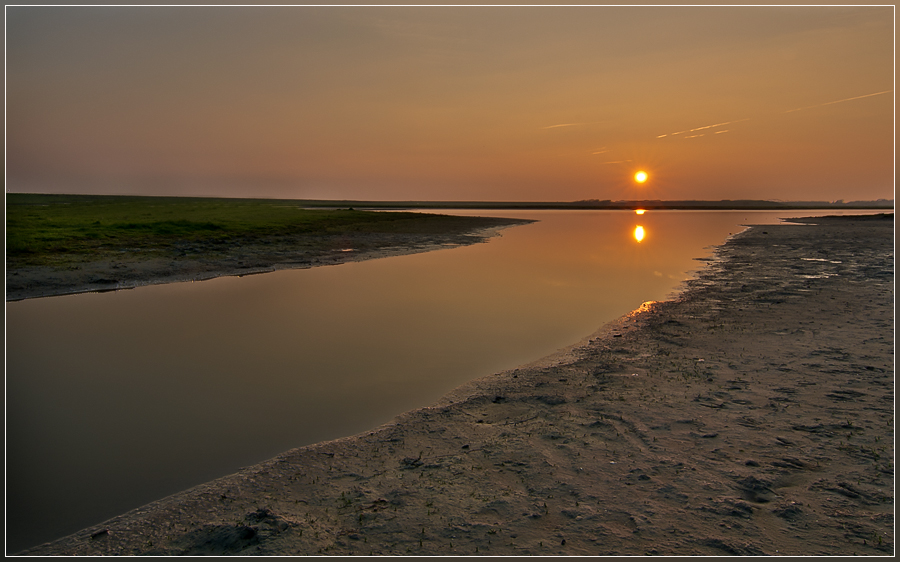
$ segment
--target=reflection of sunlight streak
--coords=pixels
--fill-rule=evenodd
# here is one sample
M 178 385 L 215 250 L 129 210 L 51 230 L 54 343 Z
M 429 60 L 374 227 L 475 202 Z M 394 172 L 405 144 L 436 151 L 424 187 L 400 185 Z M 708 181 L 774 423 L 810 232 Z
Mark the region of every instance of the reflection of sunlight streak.
M 645 236 L 645 232 L 643 227 L 641 226 L 637 226 L 634 230 L 633 235 L 637 242 L 641 242 L 644 238 Z
M 618 164 L 623 163 L 632 162 L 632 160 L 621 160 L 617 161 L 614 161 L 604 162 L 604 164 Z
M 889 93 L 894 91 L 892 90 L 888 90 L 880 92 L 858 96 L 839 100 L 815 105 L 803 107 L 782 112 L 787 113 L 808 109 L 830 105 L 865 98 L 884 94 Z
M 705 134 L 699 134 L 697 135 L 693 135 L 682 137 L 685 139 L 695 138 L 705 136 Z
M 657 301 L 646 301 L 641 304 L 641 306 L 626 315 L 628 318 L 633 318 L 643 313 L 650 311 L 656 305 Z
M 720 134 L 729 132 L 731 130 L 720 130 L 722 131 L 717 131 L 712 134 Z
M 609 150 L 605 147 L 604 147 L 598 151 L 594 152 L 591 153 L 594 155 L 603 154 L 609 152 Z

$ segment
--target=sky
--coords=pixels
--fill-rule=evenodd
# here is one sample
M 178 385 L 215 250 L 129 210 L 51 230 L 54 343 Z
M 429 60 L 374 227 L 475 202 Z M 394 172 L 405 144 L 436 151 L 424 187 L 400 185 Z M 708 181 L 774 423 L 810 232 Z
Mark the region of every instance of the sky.
M 10 6 L 6 8 L 6 185 L 9 192 L 77 193 L 364 200 L 503 201 L 570 201 L 590 199 L 700 199 L 855 200 L 894 199 L 894 6 L 825 6 L 359 7 L 142 7 Z M 650 180 L 638 185 L 632 176 L 645 169 Z

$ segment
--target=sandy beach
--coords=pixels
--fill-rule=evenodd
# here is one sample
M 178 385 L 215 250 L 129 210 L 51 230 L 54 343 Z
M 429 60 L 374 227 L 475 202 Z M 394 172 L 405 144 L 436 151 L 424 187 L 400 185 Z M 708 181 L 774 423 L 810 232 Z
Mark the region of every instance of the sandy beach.
M 551 358 L 472 381 L 430 407 L 408 412 L 386 425 L 355 436 L 296 449 L 233 474 L 170 496 L 69 536 L 19 553 L 32 555 L 893 555 L 894 421 L 893 215 L 882 216 L 805 219 L 805 224 L 755 226 L 731 238 L 674 300 L 649 303 Z

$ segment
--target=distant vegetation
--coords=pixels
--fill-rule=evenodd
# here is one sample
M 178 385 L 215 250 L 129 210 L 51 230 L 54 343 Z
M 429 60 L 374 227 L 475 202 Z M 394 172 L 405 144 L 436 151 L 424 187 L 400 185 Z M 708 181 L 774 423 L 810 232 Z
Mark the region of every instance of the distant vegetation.
M 449 221 L 464 223 L 466 218 L 407 212 L 374 212 L 349 209 L 305 209 L 306 202 L 283 200 L 64 195 L 6 194 L 6 251 L 7 267 L 26 265 L 63 265 L 89 258 L 95 259 L 131 251 L 166 251 L 186 242 L 211 244 L 262 243 L 285 236 L 355 233 L 415 233 L 424 234 L 442 232 Z

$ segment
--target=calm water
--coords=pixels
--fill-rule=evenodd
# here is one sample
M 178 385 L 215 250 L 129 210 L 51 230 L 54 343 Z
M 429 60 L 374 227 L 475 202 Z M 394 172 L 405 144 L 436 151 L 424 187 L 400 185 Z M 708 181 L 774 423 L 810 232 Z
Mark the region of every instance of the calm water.
M 653 211 L 642 216 L 622 211 L 480 211 L 482 215 L 536 218 L 542 222 L 508 229 L 487 244 L 344 265 L 143 288 L 112 293 L 74 295 L 7 303 L 7 553 L 76 531 L 159 498 L 263 460 L 291 448 L 369 430 L 408 410 L 431 404 L 448 391 L 472 379 L 535 360 L 575 342 L 646 301 L 666 298 L 710 253 L 708 247 L 741 230 L 740 223 L 775 223 L 778 216 L 805 216 L 811 213 Z M 637 225 L 645 227 L 645 239 L 638 244 L 632 234 Z

